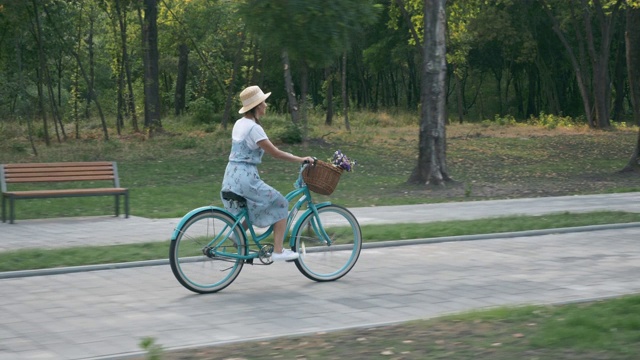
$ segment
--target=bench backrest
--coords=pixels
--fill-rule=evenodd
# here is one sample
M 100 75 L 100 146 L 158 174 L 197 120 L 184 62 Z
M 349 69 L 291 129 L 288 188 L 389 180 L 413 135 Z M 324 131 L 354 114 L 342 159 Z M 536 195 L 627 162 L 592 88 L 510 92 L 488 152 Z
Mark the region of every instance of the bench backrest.
M 115 187 L 120 187 L 117 169 L 117 164 L 114 162 L 101 161 L 103 162 L 70 162 L 48 163 L 32 163 L 4 164 L 0 165 L 0 174 L 2 191 L 7 192 L 6 184 L 11 183 L 27 183 L 50 182 L 85 181 L 112 180 Z

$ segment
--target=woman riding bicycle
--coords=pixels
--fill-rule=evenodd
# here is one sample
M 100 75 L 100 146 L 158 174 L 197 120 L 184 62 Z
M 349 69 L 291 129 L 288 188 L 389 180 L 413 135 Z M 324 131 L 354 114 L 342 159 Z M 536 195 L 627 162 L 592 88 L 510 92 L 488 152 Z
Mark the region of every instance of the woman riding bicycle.
M 240 99 L 243 105 L 239 112 L 243 117 L 235 122 L 232 132 L 232 145 L 228 163 L 224 176 L 221 192 L 230 191 L 246 198 L 250 221 L 258 227 L 267 227 L 273 224 L 274 240 L 274 251 L 272 255 L 272 261 L 285 261 L 298 259 L 299 254 L 288 249 L 283 250 L 283 243 L 288 213 L 288 202 L 282 194 L 261 180 L 257 167 L 261 162 L 262 157 L 265 152 L 277 159 L 293 162 L 314 162 L 312 157 L 299 157 L 278 149 L 269 139 L 261 125 L 260 118 L 265 114 L 267 106 L 265 100 L 270 96 L 271 92 L 265 94 L 258 86 L 249 86 L 240 93 Z M 236 214 L 240 211 L 229 200 L 221 199 L 227 211 Z

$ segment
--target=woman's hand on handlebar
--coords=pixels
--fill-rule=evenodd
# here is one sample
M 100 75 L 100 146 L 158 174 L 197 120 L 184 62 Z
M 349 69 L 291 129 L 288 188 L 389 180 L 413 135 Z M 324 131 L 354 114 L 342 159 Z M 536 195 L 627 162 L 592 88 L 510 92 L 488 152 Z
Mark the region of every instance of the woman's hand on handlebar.
M 314 157 L 306 156 L 308 157 L 304 157 L 303 160 L 302 164 L 315 164 L 315 163 L 317 159 Z

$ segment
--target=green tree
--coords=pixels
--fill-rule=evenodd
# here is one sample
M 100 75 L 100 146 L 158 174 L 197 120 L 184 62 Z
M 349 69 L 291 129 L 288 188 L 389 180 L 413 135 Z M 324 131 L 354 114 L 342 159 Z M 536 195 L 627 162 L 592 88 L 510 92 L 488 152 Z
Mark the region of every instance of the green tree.
M 101 0 L 100 5 L 108 16 L 112 23 L 113 41 L 113 56 L 115 63 L 112 67 L 112 71 L 116 80 L 116 124 L 119 135 L 124 124 L 124 117 L 128 114 L 131 118 L 131 124 L 134 131 L 139 132 L 137 109 L 135 105 L 134 81 L 132 73 L 132 63 L 130 54 L 129 27 L 129 15 L 133 8 L 133 4 L 132 0 Z
M 495 92 L 494 98 L 497 105 L 497 113 L 501 116 L 505 115 L 510 101 L 510 90 L 515 87 L 520 115 L 524 112 L 522 108 L 520 77 L 526 68 L 535 62 L 537 51 L 537 45 L 529 28 L 531 11 L 530 6 L 527 2 L 508 0 L 490 0 L 482 3 L 478 8 L 474 9 L 478 13 L 470 20 L 468 28 L 472 34 L 474 47 L 470 61 L 475 61 L 476 65 L 488 70 L 494 76 Z M 462 50 L 464 55 L 464 46 Z
M 465 0 L 455 0 L 448 3 L 447 11 L 447 62 L 452 68 L 452 73 L 456 95 L 456 106 L 458 121 L 462 124 L 465 114 L 467 113 L 465 97 L 464 80 L 468 75 L 469 67 L 468 59 L 472 44 L 473 37 L 468 25 L 478 16 L 479 8 L 477 1 Z
M 145 118 L 144 124 L 150 137 L 157 132 L 162 130 L 161 115 L 161 107 L 159 85 L 159 72 L 158 61 L 159 57 L 158 48 L 158 31 L 157 27 L 158 9 L 157 0 L 144 0 L 143 40 L 144 60 L 144 72 Z
M 34 48 L 29 41 L 32 37 L 29 30 L 31 14 L 28 10 L 29 3 L 16 0 L 9 0 L 0 5 L 0 56 L 0 106 L 8 110 L 0 111 L 3 120 L 7 121 L 15 117 L 26 120 L 27 128 L 27 135 L 34 154 L 38 154 L 34 136 L 35 131 L 33 122 L 35 103 L 31 84 L 29 68 L 33 66 L 35 57 L 32 49 Z
M 80 75 L 86 85 L 87 102 L 85 115 L 89 117 L 89 103 L 94 103 L 99 115 L 104 139 L 108 140 L 109 136 L 106 118 L 96 87 L 96 79 L 104 77 L 103 66 L 99 69 L 97 77 L 95 70 L 97 63 L 96 59 L 103 59 L 103 56 L 94 56 L 94 35 L 102 39 L 102 19 L 98 13 L 96 4 L 93 0 L 88 3 L 88 9 L 83 8 L 84 3 L 77 3 L 53 2 L 43 7 L 49 29 L 53 36 L 49 37 L 52 46 L 62 50 L 74 60 Z M 90 16 L 89 27 L 84 33 L 81 29 L 75 34 L 76 24 L 81 23 L 86 16 Z M 81 52 L 84 47 L 75 45 L 84 42 L 87 46 L 88 59 L 84 59 Z M 88 15 L 83 16 L 84 11 L 88 11 Z M 102 52 L 102 47 L 98 50 Z
M 446 72 L 446 17 L 445 6 L 446 0 L 424 0 L 424 24 L 422 76 L 421 89 L 421 113 L 418 156 L 418 161 L 408 181 L 408 183 L 441 185 L 452 180 L 449 176 L 446 161 L 446 92 L 445 84 Z
M 162 62 L 165 66 L 164 71 L 171 76 L 176 73 L 175 92 L 174 96 L 163 96 L 168 99 L 175 99 L 174 108 L 176 113 L 180 112 L 180 101 L 184 101 L 187 109 L 191 102 L 204 103 L 216 113 L 224 110 L 223 127 L 227 123 L 231 112 L 231 106 L 239 91 L 238 86 L 241 67 L 244 61 L 246 36 L 244 30 L 244 25 L 237 15 L 237 2 L 198 0 L 188 2 L 173 0 L 161 0 L 166 12 L 163 16 L 162 27 L 164 39 L 161 45 L 163 55 Z
M 306 129 L 305 105 L 307 92 L 309 70 L 314 68 L 323 69 L 338 60 L 349 44 L 350 37 L 375 19 L 375 7 L 369 0 L 306 0 L 274 1 L 248 0 L 243 3 L 241 10 L 245 22 L 252 33 L 261 39 L 263 47 L 281 52 L 285 82 L 285 89 L 293 122 L 298 123 L 298 111 L 302 110 L 302 126 Z M 300 105 L 298 108 L 291 73 L 291 61 L 296 61 L 300 69 Z
M 615 24 L 619 19 L 621 6 L 626 2 L 622 0 L 589 1 L 585 0 L 539 0 L 542 4 L 553 24 L 553 29 L 564 46 L 567 55 L 572 65 L 583 102 L 584 112 L 590 126 L 597 128 L 608 128 L 610 124 L 610 110 L 609 106 L 611 97 L 609 67 L 611 43 L 614 35 Z M 592 105 L 594 110 L 592 115 Z
M 640 127 L 640 30 L 640 1 L 630 1 L 626 10 L 626 31 L 625 33 L 626 55 L 628 74 L 628 78 L 633 117 L 633 122 Z M 639 131 L 637 141 L 629 161 L 622 171 L 633 171 L 640 172 L 640 129 Z

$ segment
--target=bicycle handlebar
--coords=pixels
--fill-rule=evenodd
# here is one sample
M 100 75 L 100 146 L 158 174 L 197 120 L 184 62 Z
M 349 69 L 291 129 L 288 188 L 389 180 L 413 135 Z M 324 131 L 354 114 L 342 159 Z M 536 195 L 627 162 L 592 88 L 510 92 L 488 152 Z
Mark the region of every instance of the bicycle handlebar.
M 317 158 L 315 157 L 313 157 L 313 164 L 314 166 L 317 161 Z M 309 164 L 309 161 L 308 160 L 304 160 L 303 163 L 303 165 L 308 164 Z

